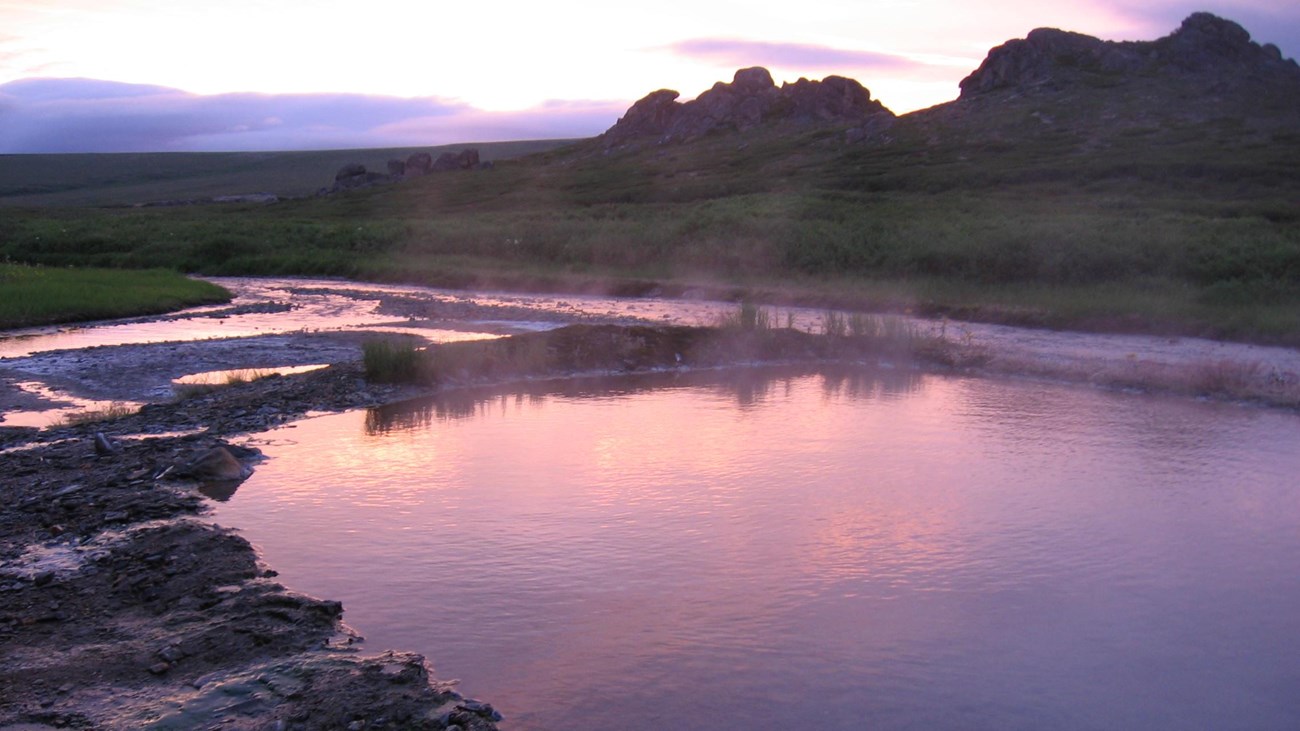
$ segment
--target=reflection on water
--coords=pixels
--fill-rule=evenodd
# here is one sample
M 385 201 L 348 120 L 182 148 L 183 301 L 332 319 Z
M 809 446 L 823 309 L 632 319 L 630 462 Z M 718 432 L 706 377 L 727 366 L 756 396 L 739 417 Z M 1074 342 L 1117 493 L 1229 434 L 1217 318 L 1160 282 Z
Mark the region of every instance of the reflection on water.
M 583 321 L 630 322 L 697 325 L 715 323 L 720 315 L 735 310 L 734 303 L 653 298 L 621 298 L 574 295 L 538 295 L 448 290 L 408 285 L 385 285 L 338 280 L 215 277 L 210 279 L 236 295 L 230 304 L 198 307 L 160 318 L 139 318 L 86 324 L 22 329 L 0 333 L 0 359 L 17 358 L 48 351 L 109 345 L 154 343 L 257 336 L 304 331 L 363 330 L 412 334 L 434 342 L 452 342 L 555 327 L 563 323 Z M 804 308 L 783 308 L 780 313 L 800 329 L 820 328 L 823 312 Z M 417 300 L 420 315 L 429 319 L 409 320 L 408 315 L 391 313 L 380 306 L 384 297 Z
M 731 398 L 739 409 L 751 408 L 778 394 L 788 396 L 795 380 L 817 373 L 829 399 L 845 395 L 854 398 L 881 397 L 908 393 L 917 389 L 922 381 L 922 374 L 907 370 L 881 370 L 856 366 L 801 366 L 745 369 L 730 373 L 722 380 L 715 375 L 684 372 L 669 372 L 614 376 L 581 377 L 520 384 L 507 391 L 492 387 L 459 389 L 437 396 L 398 402 L 368 409 L 365 413 L 365 432 L 370 435 L 427 428 L 435 422 L 488 416 L 493 411 L 504 412 L 527 404 L 540 406 L 550 397 L 569 399 L 604 399 L 678 387 L 708 388 L 714 395 Z
M 738 381 L 701 373 L 543 384 L 314 419 L 266 434 L 268 460 L 217 513 L 222 523 L 240 526 L 291 587 L 344 601 L 347 621 L 368 637 L 368 649 L 405 648 L 427 653 L 439 671 L 504 710 L 509 729 L 794 728 L 1295 728 L 1300 722 L 1300 498 L 1298 492 L 1300 421 L 1292 414 L 1030 384 L 889 372 L 746 371 Z
M 278 375 L 280 376 L 304 373 L 327 368 L 330 364 L 310 364 L 308 365 L 267 367 L 263 368 L 246 368 L 211 371 L 189 374 L 172 380 L 175 385 L 204 386 L 216 386 L 242 382 L 247 382 Z
M 111 410 L 128 411 L 138 410 L 144 404 L 127 401 L 110 401 L 75 397 L 36 381 L 22 381 L 13 383 L 13 387 L 53 404 L 51 408 L 38 411 L 18 411 L 0 412 L 0 425 L 10 427 L 46 428 L 60 426 L 92 412 L 102 412 Z

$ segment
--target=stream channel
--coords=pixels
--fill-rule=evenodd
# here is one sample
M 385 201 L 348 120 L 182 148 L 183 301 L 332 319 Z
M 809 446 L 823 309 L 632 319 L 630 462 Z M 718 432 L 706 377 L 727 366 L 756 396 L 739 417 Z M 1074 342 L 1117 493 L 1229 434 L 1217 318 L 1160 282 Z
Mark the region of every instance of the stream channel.
M 216 521 L 239 528 L 291 588 L 340 601 L 369 652 L 398 647 L 427 654 L 441 678 L 459 678 L 465 694 L 491 701 L 505 716 L 503 729 L 1099 729 L 1132 728 L 1295 729 L 1300 725 L 1300 420 L 1295 412 L 1027 380 L 838 366 L 657 374 L 538 383 L 491 391 L 462 391 L 381 408 L 314 417 L 248 439 L 269 457 L 227 502 L 214 503 Z M 533 297 L 542 315 L 513 327 L 548 327 L 555 312 L 694 324 L 730 305 Z M 1120 349 L 1164 348 L 1159 339 L 1132 340 Z

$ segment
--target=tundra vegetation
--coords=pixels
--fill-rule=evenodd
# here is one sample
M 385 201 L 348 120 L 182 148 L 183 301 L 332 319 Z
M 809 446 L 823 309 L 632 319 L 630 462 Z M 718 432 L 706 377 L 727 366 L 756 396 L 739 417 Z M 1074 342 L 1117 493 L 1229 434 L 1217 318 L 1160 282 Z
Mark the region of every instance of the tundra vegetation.
M 595 138 L 513 159 L 498 159 L 492 169 L 428 175 L 393 185 L 277 202 L 164 207 L 27 206 L 14 189 L 0 191 L 7 209 L 0 226 L 0 257 L 46 266 L 155 267 L 206 274 L 323 275 L 461 287 L 483 286 L 624 293 L 703 291 L 756 301 L 933 314 L 1040 326 L 1155 332 L 1300 345 L 1300 127 L 1300 71 L 1229 22 L 1199 13 L 1168 39 L 1119 45 L 1053 30 L 995 49 L 956 101 L 868 128 L 844 118 L 815 124 L 765 123 L 672 140 Z M 166 163 L 164 156 L 134 156 L 123 166 Z M 328 183 L 330 170 L 323 156 L 318 180 Z M 292 153 L 298 169 L 314 153 Z M 242 190 L 267 188 L 249 176 Z M 209 157 L 214 168 L 238 157 Z
M 14 328 L 64 322 L 104 319 L 165 312 L 188 306 L 226 301 L 231 297 L 229 291 L 208 282 L 190 279 L 172 270 L 161 269 L 131 270 L 95 268 L 70 268 L 1 263 L 0 268 L 0 328 Z

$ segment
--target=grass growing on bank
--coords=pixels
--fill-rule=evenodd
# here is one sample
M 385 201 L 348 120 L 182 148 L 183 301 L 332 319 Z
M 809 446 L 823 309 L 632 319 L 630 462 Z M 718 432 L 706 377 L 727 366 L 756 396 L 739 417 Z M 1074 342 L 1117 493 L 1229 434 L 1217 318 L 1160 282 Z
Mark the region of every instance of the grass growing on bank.
M 421 353 L 412 342 L 405 340 L 371 340 L 363 343 L 363 363 L 367 380 L 377 383 L 402 383 L 415 381 L 418 375 L 421 358 Z
M 372 341 L 364 347 L 366 376 L 372 382 L 409 383 L 432 386 L 498 383 L 524 379 L 562 377 L 582 373 L 625 373 L 661 369 L 726 367 L 742 364 L 847 361 L 920 361 L 943 365 L 970 364 L 985 357 L 974 349 L 921 333 L 898 318 L 867 315 L 852 316 L 853 329 L 838 333 L 831 324 L 824 333 L 807 332 L 789 327 L 776 327 L 764 308 L 746 307 L 733 319 L 712 327 L 658 326 L 572 325 L 548 331 L 519 334 L 504 338 L 438 344 L 420 350 L 406 342 Z
M 1234 145 L 1184 129 L 1156 144 L 1119 135 L 1100 146 L 1018 132 L 1014 146 L 956 134 L 934 137 L 900 123 L 897 144 L 846 146 L 835 131 L 753 133 L 742 140 L 726 135 L 635 153 L 608 153 L 579 145 L 497 165 L 495 169 L 429 176 L 397 185 L 268 206 L 235 205 L 137 209 L 9 209 L 0 224 L 0 258 L 54 266 L 159 267 L 217 275 L 322 275 L 456 287 L 636 292 L 703 290 L 712 295 L 820 307 L 898 311 L 1049 327 L 1156 332 L 1300 345 L 1300 172 L 1278 161 L 1300 154 L 1300 137 L 1278 137 L 1263 147 Z
M 187 278 L 175 272 L 157 269 L 144 270 L 71 269 L 6 263 L 0 265 L 0 329 L 160 313 L 200 304 L 228 301 L 231 295 L 224 289 L 210 283 Z
M 116 420 L 137 413 L 140 409 L 139 405 L 117 402 L 113 402 L 106 407 L 88 410 L 83 412 L 70 414 L 64 417 L 62 422 L 62 426 L 78 426 Z

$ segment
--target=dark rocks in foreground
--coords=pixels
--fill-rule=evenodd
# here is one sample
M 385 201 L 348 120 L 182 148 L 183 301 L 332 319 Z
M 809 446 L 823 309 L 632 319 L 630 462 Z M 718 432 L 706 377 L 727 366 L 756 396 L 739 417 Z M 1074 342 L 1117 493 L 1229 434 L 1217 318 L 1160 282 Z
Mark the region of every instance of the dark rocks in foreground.
M 139 413 L 106 422 L 9 437 L 22 448 L 4 454 L 4 500 L 0 502 L 0 728 L 29 724 L 90 729 L 138 729 L 157 721 L 168 728 L 293 729 L 491 729 L 499 715 L 489 706 L 459 696 L 450 685 L 433 679 L 423 657 L 410 653 L 359 654 L 358 638 L 340 622 L 340 603 L 301 595 L 279 584 L 243 537 L 202 519 L 205 494 L 219 500 L 233 493 L 259 456 L 255 450 L 225 442 L 220 436 L 262 430 L 314 409 L 341 409 L 392 400 L 398 391 L 364 385 L 357 367 L 338 366 L 290 378 L 273 377 L 144 408 Z M 123 439 L 124 435 L 204 428 L 184 436 Z

